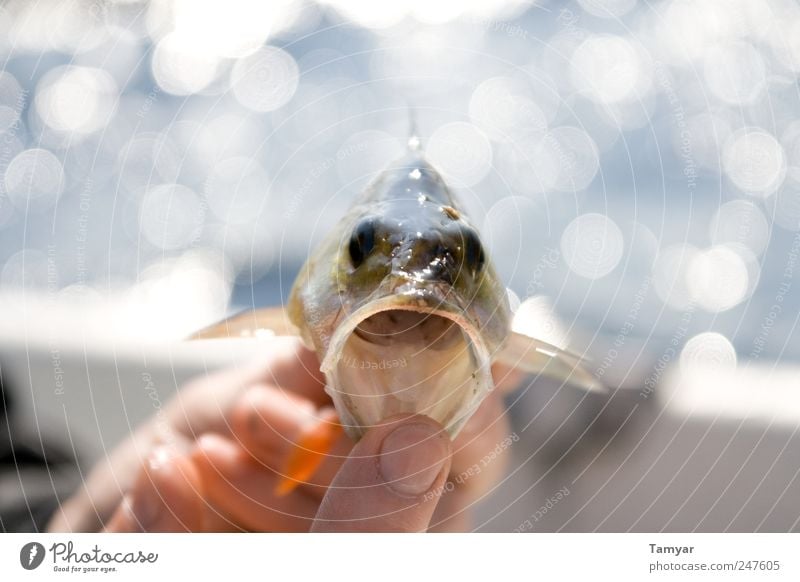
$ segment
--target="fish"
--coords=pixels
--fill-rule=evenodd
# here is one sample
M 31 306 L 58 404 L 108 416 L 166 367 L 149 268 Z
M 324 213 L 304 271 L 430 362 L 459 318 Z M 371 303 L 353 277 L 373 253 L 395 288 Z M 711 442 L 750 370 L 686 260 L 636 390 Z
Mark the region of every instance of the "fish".
M 397 413 L 424 414 L 439 422 L 453 439 L 494 387 L 491 367 L 496 361 L 530 374 L 546 376 L 591 391 L 603 390 L 602 384 L 582 367 L 584 357 L 525 333 L 531 326 L 513 317 L 507 292 L 484 246 L 478 229 L 464 212 L 464 206 L 436 168 L 426 158 L 419 139 L 413 134 L 403 156 L 381 171 L 309 257 L 296 278 L 285 307 L 248 310 L 193 334 L 192 339 L 273 335 L 298 335 L 317 355 L 339 421 L 323 418 L 299 436 L 283 470 L 276 492 L 285 495 L 310 478 L 341 431 L 357 441 L 372 426 Z

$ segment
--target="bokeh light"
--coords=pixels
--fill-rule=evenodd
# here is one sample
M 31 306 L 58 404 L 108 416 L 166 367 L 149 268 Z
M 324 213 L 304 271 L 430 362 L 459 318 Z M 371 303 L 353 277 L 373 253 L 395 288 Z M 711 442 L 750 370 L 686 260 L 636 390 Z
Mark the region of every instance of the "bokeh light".
M 573 220 L 565 229 L 561 238 L 561 247 L 565 261 L 573 272 L 588 279 L 595 279 L 603 277 L 610 273 L 618 264 L 623 255 L 624 243 L 622 232 L 612 219 L 600 214 L 591 213 L 582 215 Z
M 270 181 L 266 171 L 256 159 L 244 157 L 233 157 L 221 161 L 211 170 L 205 183 L 206 200 L 211 211 L 224 223 L 235 225 L 251 223 L 261 210 L 266 207 L 270 197 L 269 186 Z
M 599 103 L 610 104 L 642 97 L 650 87 L 652 68 L 643 55 L 627 40 L 617 36 L 590 36 L 579 45 L 572 56 L 571 69 L 571 78 L 575 87 Z
M 39 212 L 49 209 L 56 203 L 64 188 L 64 171 L 61 161 L 50 151 L 38 148 L 33 148 L 21 152 L 14 157 L 7 166 L 3 177 L 5 190 L 12 202 L 21 212 Z
M 682 371 L 689 371 L 695 367 L 705 371 L 712 370 L 728 370 L 737 366 L 737 355 L 734 347 L 724 335 L 714 332 L 704 332 L 689 339 L 684 346 L 680 355 L 680 365 Z
M 745 245 L 756 255 L 761 255 L 765 250 L 769 241 L 770 233 L 770 227 L 767 218 L 759 207 L 755 203 L 745 200 L 733 200 L 722 205 L 715 214 L 709 226 L 709 237 L 714 244 L 737 243 Z
M 210 55 L 192 51 L 191 47 L 187 47 L 177 35 L 171 34 L 159 40 L 153 53 L 152 62 L 152 75 L 162 90 L 177 95 L 187 95 L 200 92 L 211 84 L 220 73 L 221 63 L 220 59 Z
M 391 163 L 397 161 L 405 152 L 406 148 L 403 142 L 396 136 L 379 130 L 366 130 L 357 133 L 346 139 L 336 152 L 337 170 L 341 183 L 350 191 L 364 187 L 366 183 L 372 180 Z
M 448 178 L 461 187 L 473 186 L 482 180 L 490 171 L 492 162 L 492 149 L 489 141 L 485 134 L 472 124 L 461 122 L 454 122 L 440 127 L 431 135 L 430 140 L 426 147 L 426 152 L 432 163 Z
M 252 54 L 267 40 L 272 32 L 284 26 L 287 9 L 291 2 L 284 0 L 276 0 L 264 3 L 245 0 L 205 0 L 199 3 L 191 0 L 162 0 L 151 3 L 151 33 L 157 36 L 170 34 L 182 53 L 201 55 L 214 59 L 243 57 Z
M 706 54 L 704 64 L 706 81 L 712 93 L 723 101 L 735 105 L 744 105 L 754 103 L 764 94 L 767 86 L 766 67 L 760 53 L 749 43 L 736 42 L 711 48 Z
M 588 13 L 594 16 L 617 19 L 630 12 L 637 5 L 637 0 L 578 0 L 578 4 Z
M 573 192 L 582 190 L 588 187 L 594 179 L 599 169 L 599 152 L 594 140 L 583 130 L 576 127 L 565 126 L 555 128 L 546 134 L 541 143 L 542 147 L 554 153 L 558 170 L 551 188 L 564 192 Z
M 711 312 L 725 311 L 735 306 L 744 300 L 749 287 L 749 277 L 745 261 L 735 252 L 726 246 L 717 246 L 697 253 L 691 260 L 686 275 L 686 280 L 691 296 L 699 306 Z
M 547 129 L 547 119 L 545 113 L 530 97 L 530 90 L 523 81 L 508 77 L 495 77 L 482 82 L 473 92 L 469 105 L 469 113 L 473 122 L 479 127 L 493 140 L 499 142 L 514 142 L 533 134 L 537 134 Z
M 660 252 L 653 266 L 653 286 L 659 298 L 670 307 L 676 310 L 686 310 L 693 304 L 693 295 L 688 280 L 690 266 L 698 255 L 698 250 L 695 246 L 687 244 L 670 245 Z
M 205 211 L 200 199 L 191 189 L 178 184 L 162 184 L 151 188 L 146 192 L 141 202 L 140 221 L 142 233 L 148 242 L 162 250 L 174 250 L 184 248 L 199 237 L 205 217 Z
M 46 125 L 56 131 L 74 134 L 86 134 L 94 132 L 107 125 L 116 106 L 118 90 L 114 79 L 102 69 L 68 66 L 49 71 L 38 83 L 35 101 L 37 113 Z
M 544 205 L 525 196 L 508 196 L 497 201 L 486 211 L 481 226 L 481 232 L 486 246 L 503 280 L 509 284 L 515 279 L 521 281 L 524 286 L 519 291 L 526 296 L 541 292 L 544 285 L 544 277 L 560 258 L 556 250 L 558 241 L 552 241 L 554 227 Z
M 786 174 L 786 158 L 782 147 L 775 137 L 764 131 L 756 129 L 747 129 L 736 133 L 729 138 L 724 150 L 724 166 L 726 174 L 737 187 L 744 192 L 756 196 L 764 197 L 774 192 L 781 186 Z
M 791 231 L 800 231 L 800 184 L 793 183 L 792 185 L 785 188 L 776 193 L 770 200 L 772 210 L 771 217 L 778 226 Z
M 202 253 L 190 253 L 180 258 L 159 260 L 143 270 L 136 284 L 126 292 L 125 302 L 112 314 L 113 320 L 111 324 L 125 330 L 137 337 L 145 338 L 152 337 L 179 340 L 200 326 L 218 320 L 225 311 L 230 295 L 231 285 L 230 275 L 225 266 L 211 255 Z
M 46 254 L 34 249 L 22 249 L 9 257 L 0 272 L 0 282 L 6 287 L 30 291 L 41 290 L 47 287 L 49 276 L 58 274 L 52 272 L 48 273 L 48 262 Z
M 297 88 L 299 80 L 299 72 L 297 64 L 290 54 L 280 49 L 273 47 L 263 47 L 253 54 L 240 60 L 235 64 L 231 73 L 231 86 L 234 94 L 239 102 L 246 107 L 255 111 L 263 112 L 275 110 L 289 102 Z

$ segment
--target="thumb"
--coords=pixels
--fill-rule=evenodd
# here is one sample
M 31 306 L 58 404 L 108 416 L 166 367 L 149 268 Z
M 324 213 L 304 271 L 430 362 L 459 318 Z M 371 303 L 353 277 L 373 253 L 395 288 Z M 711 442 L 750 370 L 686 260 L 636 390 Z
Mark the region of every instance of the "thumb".
M 406 532 L 426 531 L 443 489 L 450 467 L 451 445 L 449 438 L 440 425 L 428 417 L 404 415 L 392 418 L 370 429 L 354 447 L 329 487 L 313 523 L 312 531 L 357 532 L 389 531 Z

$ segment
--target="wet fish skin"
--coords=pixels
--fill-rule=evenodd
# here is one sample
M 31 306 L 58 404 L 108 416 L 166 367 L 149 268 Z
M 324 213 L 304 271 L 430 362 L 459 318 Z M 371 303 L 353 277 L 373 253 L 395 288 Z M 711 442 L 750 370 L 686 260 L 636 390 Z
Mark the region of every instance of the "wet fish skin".
M 463 364 L 461 374 L 446 379 L 460 386 L 471 382 L 474 386 L 453 389 L 472 392 L 470 398 L 454 398 L 451 412 L 440 406 L 436 413 L 454 436 L 493 385 L 489 371 L 492 355 L 500 350 L 510 331 L 510 311 L 507 294 L 483 248 L 477 229 L 470 222 L 453 192 L 420 152 L 411 150 L 376 178 L 302 269 L 290 295 L 288 311 L 304 340 L 318 353 L 329 382 L 328 390 L 342 415 L 349 433 L 357 439 L 366 427 L 382 419 L 376 417 L 387 410 L 432 413 L 432 409 L 401 405 L 364 413 L 342 383 L 383 382 L 374 390 L 377 398 L 392 398 L 401 379 L 353 377 L 336 371 L 346 345 L 347 323 L 353 318 L 364 317 L 356 323 L 355 332 L 368 339 L 364 328 L 387 323 L 385 318 L 374 323 L 370 306 L 380 311 L 409 310 L 447 317 L 464 330 L 464 351 L 470 350 L 471 363 Z M 435 373 L 427 359 L 417 361 L 429 366 L 420 368 L 420 375 Z M 418 380 L 404 372 L 403 381 L 413 387 Z M 446 390 L 450 388 L 432 385 L 431 389 Z M 432 346 L 418 345 L 420 352 Z M 473 366 L 471 379 L 466 366 Z M 330 344 L 339 333 L 339 342 Z
M 510 311 L 506 292 L 483 249 L 476 229 L 460 209 L 461 205 L 439 174 L 419 153 L 411 151 L 403 158 L 395 162 L 374 181 L 302 268 L 291 292 L 288 307 L 291 321 L 297 326 L 306 342 L 324 358 L 332 332 L 341 320 L 380 293 L 433 289 L 438 286 L 447 286 L 448 297 L 470 312 L 492 348 L 499 348 L 508 332 L 510 324 Z M 366 226 L 374 232 L 374 246 L 358 267 L 354 266 L 350 254 L 351 238 Z

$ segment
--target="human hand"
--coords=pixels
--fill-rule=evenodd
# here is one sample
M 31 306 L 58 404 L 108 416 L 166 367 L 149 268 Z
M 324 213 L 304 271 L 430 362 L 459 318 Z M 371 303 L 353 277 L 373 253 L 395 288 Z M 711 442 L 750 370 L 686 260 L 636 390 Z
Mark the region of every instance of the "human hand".
M 467 507 L 490 488 L 503 472 L 503 460 L 495 461 L 477 474 L 445 484 L 447 474 L 463 475 L 509 434 L 499 394 L 491 394 L 452 445 L 437 424 L 426 417 L 394 418 L 373 429 L 355 445 L 342 435 L 311 480 L 284 497 L 275 493 L 281 470 L 301 430 L 321 417 L 333 417 L 315 356 L 293 339 L 277 338 L 267 361 L 253 368 L 220 372 L 191 383 L 180 392 L 160 416 L 150 420 L 92 472 L 83 490 L 73 496 L 52 519 L 50 531 L 232 531 L 385 530 L 464 529 L 467 525 Z M 516 383 L 513 376 L 494 370 L 501 389 Z M 406 479 L 428 486 L 421 495 L 410 494 Z M 431 459 L 420 466 L 419 459 Z

